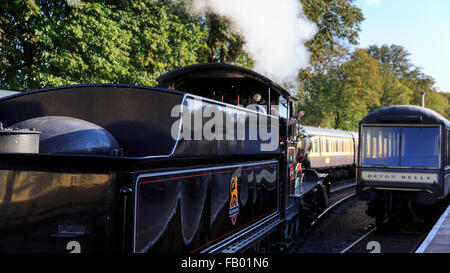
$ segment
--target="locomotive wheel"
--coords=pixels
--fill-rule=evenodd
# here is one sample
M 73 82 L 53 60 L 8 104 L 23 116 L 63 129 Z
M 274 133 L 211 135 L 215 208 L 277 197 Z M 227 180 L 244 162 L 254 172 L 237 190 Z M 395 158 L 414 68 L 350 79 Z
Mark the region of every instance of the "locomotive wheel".
M 321 185 L 319 186 L 318 186 L 316 194 L 316 199 L 318 207 L 318 214 L 319 214 L 325 210 L 328 206 L 328 201 L 329 197 L 328 190 L 326 185 Z
M 299 241 L 303 236 L 304 234 L 305 226 L 303 225 L 303 221 L 301 221 L 301 217 L 297 214 L 293 220 L 291 221 L 285 231 L 285 238 L 289 241 L 291 241 L 295 243 Z
M 303 237 L 307 228 L 301 218 L 304 218 L 298 213 L 285 227 L 283 234 L 284 242 L 279 243 L 280 249 L 283 252 L 294 252 L 294 253 L 298 250 L 301 245 Z
M 300 241 L 306 233 L 306 230 L 307 228 L 303 223 L 300 218 L 301 218 L 298 214 L 295 218 L 294 223 L 293 233 L 293 237 L 294 241 Z
M 294 243 L 299 241 L 306 233 L 308 220 L 306 216 L 307 212 L 307 210 L 302 209 L 302 205 L 298 204 L 299 208 L 297 215 L 291 219 L 291 220 L 286 227 L 284 233 L 284 238 L 288 241 L 294 242 Z

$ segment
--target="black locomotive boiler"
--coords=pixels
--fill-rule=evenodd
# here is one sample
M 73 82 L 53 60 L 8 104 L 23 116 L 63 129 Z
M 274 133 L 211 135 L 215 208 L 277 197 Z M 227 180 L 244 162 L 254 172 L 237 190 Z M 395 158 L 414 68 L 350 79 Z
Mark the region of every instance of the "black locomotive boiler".
M 448 196 L 450 188 L 450 176 L 449 171 L 450 159 L 449 154 L 450 122 L 439 114 L 427 108 L 409 105 L 399 105 L 382 108 L 374 111 L 360 121 L 360 134 L 359 161 L 357 175 L 357 193 L 360 199 L 368 201 L 368 214 L 376 218 L 379 225 L 387 217 L 398 220 L 405 219 L 409 212 L 426 219 L 430 217 L 436 204 Z
M 259 243 L 281 243 L 299 236 L 302 224 L 324 209 L 329 194 L 323 178 L 312 175 L 301 181 L 295 169 L 299 159 L 297 145 L 300 141 L 296 126 L 278 126 L 279 119 L 292 117 L 294 98 L 285 90 L 262 75 L 240 67 L 221 64 L 197 64 L 172 71 L 158 78 L 159 87 L 128 85 L 98 84 L 66 86 L 14 94 L 0 99 L 0 117 L 3 127 L 0 131 L 0 252 L 7 252 L 209 252 L 239 252 L 251 248 L 258 251 Z M 271 115 L 270 101 L 276 96 L 280 117 Z

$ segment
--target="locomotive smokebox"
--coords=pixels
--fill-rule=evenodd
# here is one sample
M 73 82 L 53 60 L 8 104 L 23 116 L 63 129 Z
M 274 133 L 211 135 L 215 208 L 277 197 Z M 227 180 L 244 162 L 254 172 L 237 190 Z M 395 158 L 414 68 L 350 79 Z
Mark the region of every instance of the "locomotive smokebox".
M 96 155 L 118 155 L 120 149 L 118 144 L 114 137 L 105 129 L 90 122 L 75 118 L 63 116 L 44 116 L 26 120 L 15 124 L 11 127 L 26 128 L 34 128 L 41 132 L 39 144 L 39 153 L 61 154 Z
M 33 129 L 20 129 L 16 127 L 10 128 L 3 128 L 3 126 L 0 122 L 0 153 L 39 153 L 39 140 L 40 132 Z

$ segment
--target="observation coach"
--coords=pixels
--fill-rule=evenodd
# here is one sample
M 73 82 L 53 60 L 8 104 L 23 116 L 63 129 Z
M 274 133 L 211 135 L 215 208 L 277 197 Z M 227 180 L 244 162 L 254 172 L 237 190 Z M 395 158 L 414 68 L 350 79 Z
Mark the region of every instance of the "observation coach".
M 7 252 L 238 252 L 251 248 L 258 252 L 258 246 L 280 245 L 299 236 L 302 225 L 325 208 L 328 194 L 324 180 L 311 171 L 301 178 L 294 168 L 298 162 L 296 126 L 279 126 L 279 121 L 292 115 L 295 99 L 285 90 L 262 75 L 240 67 L 222 64 L 198 64 L 174 70 L 160 77 L 158 87 L 129 85 L 97 84 L 66 86 L 25 92 L 0 98 L 0 120 L 3 124 L 0 133 L 0 252 Z M 271 115 L 270 98 L 277 98 L 280 117 Z
M 405 216 L 412 208 L 414 213 L 427 217 L 435 204 L 440 200 L 448 196 L 450 188 L 450 155 L 449 151 L 450 129 L 450 122 L 439 114 L 429 109 L 423 107 L 407 105 L 399 105 L 382 108 L 374 111 L 361 120 L 360 127 L 359 165 L 357 169 L 357 193 L 360 199 L 369 201 L 368 215 L 376 217 L 379 224 L 385 216 L 396 218 Z

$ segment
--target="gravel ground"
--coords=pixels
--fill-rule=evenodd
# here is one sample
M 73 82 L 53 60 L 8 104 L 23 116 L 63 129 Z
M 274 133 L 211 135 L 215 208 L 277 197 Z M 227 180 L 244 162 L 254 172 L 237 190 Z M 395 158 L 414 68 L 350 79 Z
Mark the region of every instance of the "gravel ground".
M 351 253 L 369 253 L 373 251 L 380 253 L 410 253 L 415 251 L 415 250 L 423 239 L 426 233 L 417 231 L 417 232 L 389 231 L 376 231 L 374 234 L 363 240 L 357 245 L 348 252 Z M 374 248 L 370 248 L 369 245 L 376 245 L 377 245 L 376 249 Z
M 340 205 L 328 214 L 325 219 L 319 221 L 316 225 L 306 237 L 300 245 L 295 247 L 291 252 L 298 253 L 338 253 L 354 241 L 364 234 L 375 225 L 375 220 L 367 216 L 365 212 L 367 208 L 366 202 L 360 201 L 354 197 Z

